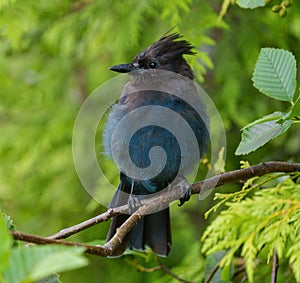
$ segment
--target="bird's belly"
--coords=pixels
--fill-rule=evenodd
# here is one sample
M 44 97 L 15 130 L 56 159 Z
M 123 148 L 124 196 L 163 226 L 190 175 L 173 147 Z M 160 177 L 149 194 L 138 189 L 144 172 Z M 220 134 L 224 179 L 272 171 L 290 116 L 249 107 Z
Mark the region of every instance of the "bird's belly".
M 178 173 L 184 175 L 190 172 L 199 161 L 205 150 L 208 139 L 208 130 L 202 118 L 197 114 L 193 108 L 185 103 L 181 103 L 176 99 L 155 99 L 149 100 L 149 92 L 147 98 L 135 108 L 129 107 L 129 105 L 115 105 L 112 110 L 109 116 L 104 135 L 104 144 L 106 151 L 113 155 L 117 152 L 119 156 L 124 156 L 119 164 L 120 170 L 132 179 L 143 186 L 150 192 L 158 191 L 164 188 L 176 177 Z M 126 135 L 120 135 L 117 140 L 112 139 L 113 133 L 116 129 L 119 122 L 136 108 L 149 105 L 162 106 L 178 114 L 178 116 L 184 119 L 191 128 L 195 136 L 199 152 L 198 157 L 193 147 L 189 147 L 192 137 L 180 133 L 182 129 L 178 129 L 179 137 L 167 128 L 175 129 L 179 124 L 176 119 L 170 119 L 163 122 L 164 126 L 154 125 L 150 123 L 137 129 L 129 139 Z M 143 116 L 135 118 L 131 123 L 136 123 L 136 120 L 151 121 L 154 115 L 151 111 L 147 111 Z M 134 168 L 138 168 L 137 171 L 141 171 L 140 175 L 133 174 Z M 151 168 L 149 175 L 142 173 Z M 126 154 L 127 150 L 129 153 L 130 161 Z M 134 166 L 127 166 L 132 162 Z M 126 172 L 126 167 L 130 169 Z M 127 128 L 130 128 L 130 123 Z M 141 123 L 144 125 L 148 123 Z

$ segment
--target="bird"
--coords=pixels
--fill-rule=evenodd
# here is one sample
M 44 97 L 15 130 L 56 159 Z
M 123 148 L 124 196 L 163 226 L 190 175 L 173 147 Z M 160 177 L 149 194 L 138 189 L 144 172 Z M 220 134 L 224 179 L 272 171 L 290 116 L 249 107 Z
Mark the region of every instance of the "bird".
M 175 32 L 165 34 L 147 48 L 138 53 L 130 63 L 111 66 L 110 71 L 129 74 L 130 80 L 123 89 L 120 97 L 117 103 L 113 105 L 108 115 L 103 134 L 103 144 L 105 152 L 109 157 L 120 154 L 120 183 L 109 207 L 112 208 L 127 204 L 133 206 L 139 201 L 134 201 L 134 197 L 141 199 L 161 191 L 169 186 L 178 175 L 185 175 L 197 164 L 206 151 L 209 141 L 209 120 L 204 103 L 199 97 L 193 86 L 194 73 L 183 56 L 196 54 L 190 42 L 182 38 L 181 34 Z M 120 245 L 113 251 L 112 256 L 121 256 L 127 248 L 130 249 L 143 251 L 148 247 L 158 256 L 166 257 L 170 252 L 172 241 L 171 233 L 170 212 L 168 206 L 161 210 L 144 216 L 126 236 Z M 185 134 L 183 129 L 179 127 L 179 120 L 165 118 L 166 112 L 160 114 L 156 112 L 158 106 L 173 112 L 183 118 L 188 124 L 195 135 L 197 148 L 190 147 L 190 137 Z M 127 161 L 126 150 L 128 150 L 129 157 L 136 167 L 144 169 L 149 167 L 153 158 L 165 160 L 156 165 L 155 170 L 160 171 L 154 176 L 136 176 L 133 167 L 125 168 Z M 106 241 L 108 242 L 115 234 L 120 226 L 131 216 L 127 214 L 121 214 L 113 217 L 110 226 Z M 181 142 L 177 140 L 172 131 L 167 129 L 163 126 L 155 125 L 154 119 L 168 122 L 181 136 Z M 131 137 L 129 142 L 122 141 L 136 122 L 140 128 Z M 127 116 L 133 114 L 129 126 L 117 127 Z M 158 147 L 164 149 L 164 155 L 159 152 L 151 158 L 151 150 Z M 148 109 L 143 115 L 133 116 L 138 109 Z M 181 201 L 181 205 L 190 198 L 188 194 Z M 194 153 L 199 149 L 199 155 Z M 130 149 L 123 149 L 126 145 Z M 180 144 L 183 144 L 183 151 Z

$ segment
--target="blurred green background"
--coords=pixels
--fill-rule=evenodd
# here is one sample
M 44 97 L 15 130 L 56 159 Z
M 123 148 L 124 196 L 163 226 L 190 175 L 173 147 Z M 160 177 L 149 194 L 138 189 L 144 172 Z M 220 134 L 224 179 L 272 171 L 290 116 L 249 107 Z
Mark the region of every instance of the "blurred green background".
M 1 210 L 11 216 L 20 231 L 46 236 L 100 213 L 106 209 L 94 201 L 80 183 L 73 164 L 72 153 L 72 131 L 78 110 L 88 95 L 97 87 L 116 75 L 107 69 L 113 64 L 129 62 L 135 54 L 149 45 L 171 28 L 183 34 L 198 50 L 197 57 L 189 59 L 199 82 L 215 103 L 222 117 L 226 129 L 228 145 L 226 163 L 226 171 L 239 168 L 239 160 L 247 160 L 252 164 L 270 160 L 299 161 L 299 146 L 300 134 L 294 127 L 286 134 L 246 157 L 236 157 L 234 152 L 240 140 L 240 129 L 251 121 L 278 110 L 283 112 L 287 109 L 286 104 L 261 95 L 252 85 L 251 76 L 261 47 L 275 47 L 292 51 L 299 63 L 300 51 L 300 2 L 295 0 L 284 19 L 271 11 L 271 5 L 249 11 L 232 4 L 222 20 L 219 15 L 223 1 L 186 0 L 166 1 L 150 0 L 106 1 L 102 0 L 54 1 L 41 0 L 17 1 L 1 0 L 0 5 L 0 199 Z M 201 244 L 199 238 L 211 219 L 204 220 L 203 213 L 213 204 L 212 195 L 200 203 L 196 197 L 182 208 L 172 207 L 173 248 L 169 257 L 163 261 L 176 273 L 184 278 L 186 274 L 195 273 L 202 279 L 204 262 L 200 252 Z M 61 281 L 67 282 L 169 282 L 173 279 L 161 271 L 150 273 L 138 272 L 125 258 L 111 259 L 89 256 L 91 264 L 85 268 L 62 274 Z M 109 225 L 105 223 L 74 236 L 70 240 L 85 242 L 105 238 Z M 117 184 L 118 173 L 110 163 L 105 162 L 105 169 Z M 236 186 L 229 186 L 221 190 L 235 190 Z

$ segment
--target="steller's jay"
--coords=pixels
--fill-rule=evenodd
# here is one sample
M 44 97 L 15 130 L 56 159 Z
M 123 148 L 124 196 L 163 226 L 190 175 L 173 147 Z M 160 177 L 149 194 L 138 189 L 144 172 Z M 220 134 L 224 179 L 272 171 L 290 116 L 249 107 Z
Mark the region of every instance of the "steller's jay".
M 194 76 L 191 68 L 183 57 L 184 54 L 191 55 L 195 54 L 191 45 L 188 41 L 180 39 L 182 35 L 174 33 L 162 37 L 137 55 L 131 63 L 112 66 L 110 70 L 122 73 L 130 73 L 131 80 L 124 88 L 117 104 L 113 106 L 106 123 L 103 136 L 103 142 L 105 150 L 109 155 L 113 156 L 115 151 L 121 152 L 126 143 L 121 140 L 125 137 L 131 126 L 122 129 L 122 133 L 118 136 L 117 141 L 113 139 L 114 131 L 118 131 L 117 126 L 122 119 L 135 110 L 147 106 L 161 106 L 178 114 L 188 123 L 194 134 L 199 152 L 198 157 L 190 142 L 191 137 L 182 134 L 183 153 L 180 144 L 172 132 L 162 126 L 156 125 L 151 122 L 152 117 L 160 115 L 148 109 L 144 115 L 133 118 L 132 125 L 140 120 L 144 125 L 133 134 L 128 145 L 129 155 L 134 165 L 140 168 L 147 168 L 151 162 L 150 150 L 155 147 L 160 147 L 164 150 L 167 160 L 157 165 L 159 173 L 154 176 L 146 177 L 131 177 L 131 169 L 123 170 L 123 165 L 120 165 L 120 183 L 109 207 L 115 207 L 131 203 L 133 197 L 139 198 L 159 192 L 173 182 L 177 175 L 185 175 L 199 162 L 199 158 L 203 156 L 209 140 L 208 121 L 205 107 L 192 85 Z M 126 236 L 124 240 L 114 252 L 113 256 L 119 256 L 128 248 L 140 250 L 144 250 L 147 245 L 158 255 L 167 256 L 170 251 L 171 241 L 171 235 L 169 211 L 169 206 L 160 211 L 144 216 Z M 113 217 L 107 237 L 107 242 L 113 237 L 119 227 L 128 219 L 129 215 L 122 214 Z M 180 125 L 178 121 L 170 118 L 167 122 L 176 128 Z M 121 164 L 126 163 L 125 155 L 121 155 Z M 164 121 L 165 117 L 162 113 L 159 120 Z M 184 133 L 183 129 L 179 128 L 179 133 Z M 165 87 L 170 88 L 170 91 L 164 91 Z M 166 71 L 172 75 L 164 75 Z

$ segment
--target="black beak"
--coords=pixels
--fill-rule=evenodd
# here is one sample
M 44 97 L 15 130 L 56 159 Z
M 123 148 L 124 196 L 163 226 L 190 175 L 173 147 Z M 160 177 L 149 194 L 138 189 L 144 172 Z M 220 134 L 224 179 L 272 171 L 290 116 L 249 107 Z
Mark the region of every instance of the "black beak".
M 123 64 L 115 65 L 109 68 L 109 70 L 114 71 L 120 73 L 128 73 L 136 69 L 133 65 L 134 64 L 129 63 L 127 64 Z

